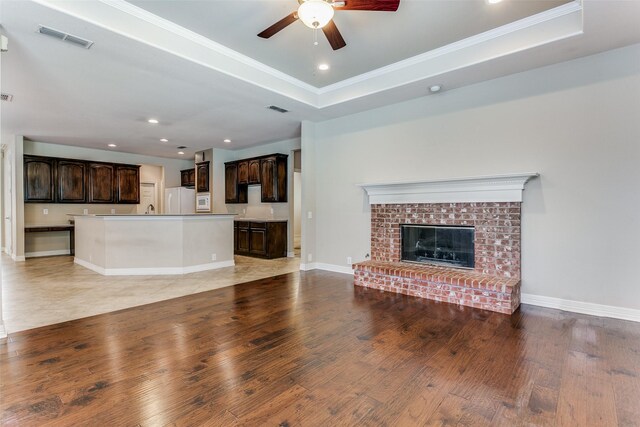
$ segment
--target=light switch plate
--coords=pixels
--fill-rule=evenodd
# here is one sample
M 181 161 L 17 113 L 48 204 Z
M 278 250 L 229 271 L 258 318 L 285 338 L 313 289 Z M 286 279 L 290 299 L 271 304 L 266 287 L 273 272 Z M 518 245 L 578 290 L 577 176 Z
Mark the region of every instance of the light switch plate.
M 43 210 L 43 215 L 48 215 L 48 213 L 49 213 L 47 208 L 46 208 L 44 209 Z
M 86 215 L 87 215 L 89 211 L 87 210 L 89 209 L 83 209 L 83 214 Z

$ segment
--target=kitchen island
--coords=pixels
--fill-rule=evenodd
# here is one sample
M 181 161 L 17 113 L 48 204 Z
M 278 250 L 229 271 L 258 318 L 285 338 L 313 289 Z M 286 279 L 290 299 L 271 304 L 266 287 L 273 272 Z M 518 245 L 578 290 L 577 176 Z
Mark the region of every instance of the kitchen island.
M 182 274 L 233 266 L 234 262 L 233 214 L 192 214 L 189 215 L 75 215 L 75 263 L 104 275 L 155 275 Z

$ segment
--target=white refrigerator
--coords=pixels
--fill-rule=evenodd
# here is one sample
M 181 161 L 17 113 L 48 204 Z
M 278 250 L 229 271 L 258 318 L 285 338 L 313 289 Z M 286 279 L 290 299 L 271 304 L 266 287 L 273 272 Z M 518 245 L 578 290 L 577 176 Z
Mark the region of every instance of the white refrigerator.
M 177 187 L 173 188 L 165 188 L 165 214 L 190 214 L 195 213 L 195 190 L 183 187 Z

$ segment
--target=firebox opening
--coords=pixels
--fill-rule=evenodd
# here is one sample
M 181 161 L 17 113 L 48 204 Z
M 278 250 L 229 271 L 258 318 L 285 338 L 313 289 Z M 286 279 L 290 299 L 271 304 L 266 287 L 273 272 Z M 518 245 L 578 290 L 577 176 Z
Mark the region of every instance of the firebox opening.
M 401 224 L 401 246 L 402 250 L 401 257 L 402 261 L 443 265 L 462 268 L 474 268 L 475 261 L 474 252 L 474 237 L 475 231 L 473 227 Z

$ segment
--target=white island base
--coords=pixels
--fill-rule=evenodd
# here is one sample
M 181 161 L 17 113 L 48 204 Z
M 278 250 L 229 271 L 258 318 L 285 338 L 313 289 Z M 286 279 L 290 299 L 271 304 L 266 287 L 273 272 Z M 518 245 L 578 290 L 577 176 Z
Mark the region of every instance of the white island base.
M 75 216 L 75 257 L 74 262 L 103 275 L 168 275 L 183 274 L 220 268 L 234 266 L 233 235 L 233 215 L 223 214 L 194 214 L 192 215 L 91 215 Z

